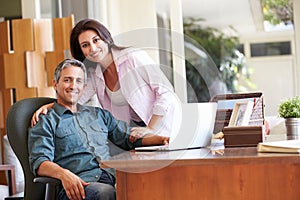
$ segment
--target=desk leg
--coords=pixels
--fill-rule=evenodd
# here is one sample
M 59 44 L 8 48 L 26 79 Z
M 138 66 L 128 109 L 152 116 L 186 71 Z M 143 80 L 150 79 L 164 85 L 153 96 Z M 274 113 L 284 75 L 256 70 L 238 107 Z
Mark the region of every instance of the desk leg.
M 124 172 L 117 171 L 116 173 L 117 183 L 116 187 L 117 195 L 117 200 L 127 200 L 127 183 L 126 178 L 127 180 L 127 174 Z

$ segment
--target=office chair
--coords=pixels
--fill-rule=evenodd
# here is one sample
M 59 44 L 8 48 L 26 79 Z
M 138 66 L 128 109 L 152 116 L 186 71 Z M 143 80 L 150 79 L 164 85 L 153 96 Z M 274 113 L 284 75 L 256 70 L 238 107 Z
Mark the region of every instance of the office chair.
M 39 200 L 43 199 L 48 200 L 55 200 L 55 190 L 56 186 L 60 184 L 60 180 L 48 177 L 35 177 L 31 171 L 29 165 L 28 148 L 27 144 L 28 134 L 28 130 L 33 113 L 40 107 L 45 104 L 53 102 L 54 100 L 53 98 L 41 97 L 35 97 L 21 100 L 12 105 L 7 115 L 6 124 L 6 129 L 8 138 L 13 150 L 20 162 L 24 173 L 25 179 L 25 183 L 24 200 Z

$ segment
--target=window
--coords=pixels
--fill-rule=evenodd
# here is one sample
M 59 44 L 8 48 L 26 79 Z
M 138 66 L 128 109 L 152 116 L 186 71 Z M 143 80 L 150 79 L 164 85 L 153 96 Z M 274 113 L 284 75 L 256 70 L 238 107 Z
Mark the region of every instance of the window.
M 291 53 L 291 43 L 290 41 L 286 41 L 284 42 L 278 42 L 260 43 L 250 44 L 251 51 L 251 55 L 252 57 L 269 56 L 288 55 L 292 54 Z

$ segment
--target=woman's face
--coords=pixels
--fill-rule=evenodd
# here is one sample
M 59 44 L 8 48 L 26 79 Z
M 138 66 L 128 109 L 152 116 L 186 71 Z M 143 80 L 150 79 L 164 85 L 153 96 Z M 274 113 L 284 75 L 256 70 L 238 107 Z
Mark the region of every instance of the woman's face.
M 100 63 L 104 61 L 105 57 L 109 54 L 108 44 L 102 40 L 94 30 L 88 30 L 81 33 L 78 38 L 79 44 L 83 53 L 85 57 L 91 61 Z

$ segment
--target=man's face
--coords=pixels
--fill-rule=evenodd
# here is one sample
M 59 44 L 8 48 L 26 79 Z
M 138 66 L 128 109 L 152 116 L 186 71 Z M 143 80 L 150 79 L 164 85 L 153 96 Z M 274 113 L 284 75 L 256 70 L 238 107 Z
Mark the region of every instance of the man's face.
M 85 87 L 84 78 L 84 74 L 83 70 L 79 67 L 74 66 L 70 66 L 65 68 L 61 71 L 61 75 L 60 78 L 58 82 L 53 81 L 53 86 L 56 91 L 57 95 L 57 102 L 62 105 L 68 108 L 71 108 L 74 104 L 75 106 L 82 95 L 82 94 Z

